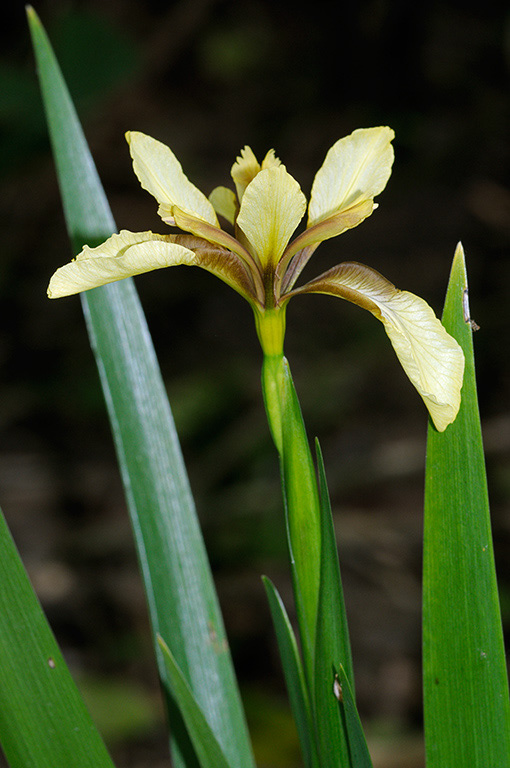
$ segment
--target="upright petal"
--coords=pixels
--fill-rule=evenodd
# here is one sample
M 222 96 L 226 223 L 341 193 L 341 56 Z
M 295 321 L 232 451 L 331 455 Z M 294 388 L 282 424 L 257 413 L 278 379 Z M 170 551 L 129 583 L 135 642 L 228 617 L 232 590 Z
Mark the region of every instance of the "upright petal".
M 361 264 L 346 262 L 335 267 L 304 286 L 289 293 L 288 297 L 300 293 L 323 293 L 337 296 L 359 305 L 373 313 L 383 324 L 398 357 L 407 375 L 423 399 L 438 430 L 443 431 L 455 419 L 460 405 L 464 366 L 464 357 L 460 346 L 446 331 L 428 304 L 416 295 L 398 289 L 377 272 Z
M 229 188 L 222 186 L 218 186 L 212 190 L 209 196 L 209 199 L 216 213 L 224 217 L 230 224 L 234 225 L 236 217 L 239 207 L 235 193 Z
M 176 205 L 190 214 L 218 227 L 217 218 L 213 207 L 205 195 L 189 181 L 183 171 L 180 163 L 170 149 L 164 144 L 140 132 L 130 131 L 125 134 L 133 161 L 133 168 L 143 188 L 152 194 L 159 203 L 159 215 L 163 218 L 171 218 L 173 205 Z
M 376 127 L 367 129 L 358 129 L 348 136 L 337 141 L 329 150 L 322 166 L 316 175 L 312 188 L 309 210 L 308 227 L 326 219 L 367 200 L 371 200 L 384 189 L 391 173 L 394 154 L 391 142 L 395 134 L 389 127 Z
M 276 157 L 274 149 L 270 149 L 266 154 L 261 164 L 261 169 L 272 167 L 277 167 L 282 165 L 281 160 L 277 157 Z
M 245 190 L 237 220 L 237 224 L 249 241 L 252 251 L 259 261 L 263 270 L 269 264 L 276 266 L 289 240 L 302 218 L 306 209 L 306 200 L 296 180 L 280 165 L 261 170 Z
M 93 248 L 85 246 L 76 259 L 57 270 L 49 282 L 48 293 L 49 298 L 58 298 L 77 293 L 126 278 L 165 267 L 181 265 L 198 266 L 210 271 L 244 296 L 250 303 L 254 304 L 253 286 L 250 274 L 243 262 L 235 255 L 221 248 L 215 247 L 196 237 L 176 235 L 160 235 L 149 232 L 133 233 L 123 229 L 119 234 L 114 234 L 100 246 Z
M 231 169 L 231 175 L 236 187 L 237 194 L 239 202 L 241 202 L 245 190 L 248 185 L 260 171 L 260 165 L 250 146 L 245 146 L 241 151 Z

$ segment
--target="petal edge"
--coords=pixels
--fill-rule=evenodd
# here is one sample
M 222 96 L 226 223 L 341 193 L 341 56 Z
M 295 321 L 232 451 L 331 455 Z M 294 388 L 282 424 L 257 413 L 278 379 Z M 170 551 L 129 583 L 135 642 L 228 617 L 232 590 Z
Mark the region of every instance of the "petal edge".
M 384 189 L 391 173 L 394 153 L 391 143 L 394 137 L 393 130 L 385 126 L 365 129 L 359 129 L 336 142 L 327 153 L 323 164 L 316 175 L 312 187 L 309 209 L 308 228 L 346 209 L 351 208 L 366 200 L 371 200 Z
M 167 216 L 175 204 L 190 214 L 204 220 L 213 225 L 218 226 L 217 218 L 213 207 L 207 198 L 187 177 L 184 173 L 181 165 L 169 147 L 163 143 L 145 134 L 137 131 L 127 131 L 126 136 L 133 162 L 134 171 L 144 189 L 154 196 Z
M 379 273 L 364 265 L 353 262 L 346 262 L 330 270 L 304 286 L 289 293 L 287 297 L 300 293 L 324 293 L 337 296 L 357 304 L 368 310 L 382 322 L 401 364 L 410 380 L 424 401 L 436 428 L 441 432 L 455 420 L 460 406 L 464 366 L 464 355 L 456 340 L 448 334 L 430 306 L 421 298 L 407 291 L 401 291 Z

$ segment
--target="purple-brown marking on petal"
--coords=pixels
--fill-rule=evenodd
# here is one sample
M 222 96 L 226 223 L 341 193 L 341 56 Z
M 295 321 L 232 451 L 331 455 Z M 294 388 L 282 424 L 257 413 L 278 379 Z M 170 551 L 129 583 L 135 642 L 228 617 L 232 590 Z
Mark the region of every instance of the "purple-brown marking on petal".
M 327 271 L 315 279 L 298 288 L 286 293 L 284 297 L 290 297 L 294 295 L 308 293 L 322 293 L 340 297 L 372 312 L 379 320 L 383 316 L 376 302 L 368 298 L 362 291 L 363 286 L 371 293 L 375 292 L 382 301 L 386 301 L 398 292 L 397 288 L 377 271 L 367 266 L 357 262 L 344 262 Z

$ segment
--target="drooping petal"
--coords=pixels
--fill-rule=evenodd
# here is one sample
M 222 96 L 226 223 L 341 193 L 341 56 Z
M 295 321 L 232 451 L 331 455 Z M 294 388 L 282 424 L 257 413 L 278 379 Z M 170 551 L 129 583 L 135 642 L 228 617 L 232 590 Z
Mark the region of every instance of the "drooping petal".
M 187 232 L 191 232 L 199 238 L 232 252 L 238 256 L 245 264 L 251 275 L 257 296 L 262 302 L 264 295 L 264 290 L 260 271 L 257 263 L 253 257 L 239 240 L 220 228 L 212 226 L 208 223 L 189 215 L 175 206 L 174 211 L 173 223 L 181 229 Z
M 366 129 L 358 129 L 348 136 L 337 141 L 329 150 L 322 166 L 316 175 L 312 188 L 309 208 L 308 227 L 312 226 L 347 209 L 353 208 L 364 201 L 371 200 L 384 189 L 391 173 L 394 154 L 391 142 L 394 137 L 394 131 L 387 127 L 377 127 Z
M 263 269 L 270 264 L 276 266 L 292 234 L 303 217 L 306 207 L 306 199 L 297 182 L 286 170 L 284 166 L 280 165 L 261 170 L 245 190 L 237 220 L 237 224 L 248 240 L 252 251 L 257 257 Z
M 231 175 L 236 187 L 239 204 L 241 201 L 245 190 L 248 185 L 258 173 L 260 170 L 260 165 L 250 146 L 245 146 L 241 151 L 231 169 Z
M 407 375 L 423 399 L 438 430 L 443 431 L 455 419 L 460 405 L 464 366 L 464 357 L 460 346 L 446 331 L 428 304 L 421 298 L 407 291 L 401 291 L 376 271 L 357 263 L 344 263 L 335 267 L 304 286 L 289 293 L 287 297 L 300 293 L 323 293 L 338 296 L 361 306 L 373 313 L 383 324 L 398 357 Z
M 222 186 L 218 186 L 212 190 L 209 196 L 209 199 L 216 213 L 224 217 L 230 224 L 234 225 L 236 216 L 239 208 L 236 196 L 232 189 Z
M 181 165 L 171 150 L 163 143 L 140 132 L 130 131 L 125 134 L 133 161 L 133 168 L 143 188 L 152 194 L 159 203 L 159 215 L 163 218 L 171 218 L 173 205 L 176 205 L 190 214 L 218 227 L 218 221 L 213 207 L 205 195 L 189 181 L 182 169 Z
M 58 298 L 77 293 L 126 278 L 165 267 L 181 265 L 198 266 L 210 271 L 244 296 L 250 303 L 254 304 L 253 287 L 250 275 L 243 262 L 235 255 L 223 249 L 212 246 L 198 238 L 178 235 L 160 235 L 149 232 L 133 233 L 123 229 L 119 234 L 114 234 L 100 246 L 93 248 L 85 246 L 80 254 L 71 262 L 58 269 L 50 280 L 47 295 L 51 298 Z

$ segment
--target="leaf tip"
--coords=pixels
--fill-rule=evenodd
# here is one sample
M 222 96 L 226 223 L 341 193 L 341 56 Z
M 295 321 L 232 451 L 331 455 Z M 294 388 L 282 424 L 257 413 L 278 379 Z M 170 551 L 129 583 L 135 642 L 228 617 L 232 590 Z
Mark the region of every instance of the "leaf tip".
M 159 632 L 155 634 L 157 635 L 156 636 L 157 642 L 161 649 L 164 649 L 168 646 Z
M 25 9 L 28 21 L 30 25 L 41 24 L 38 16 L 32 5 L 26 3 Z
M 454 255 L 452 266 L 452 274 L 462 274 L 465 287 L 467 287 L 467 273 L 465 255 L 464 249 L 461 240 L 457 244 Z
M 458 241 L 455 251 L 454 256 L 454 261 L 459 261 L 463 264 L 465 264 L 465 254 L 463 246 L 462 241 Z

